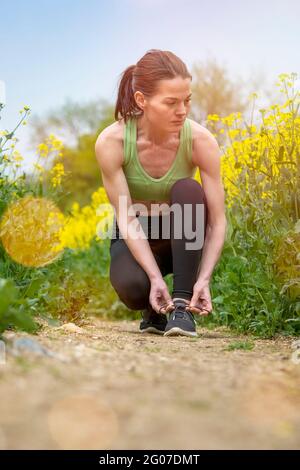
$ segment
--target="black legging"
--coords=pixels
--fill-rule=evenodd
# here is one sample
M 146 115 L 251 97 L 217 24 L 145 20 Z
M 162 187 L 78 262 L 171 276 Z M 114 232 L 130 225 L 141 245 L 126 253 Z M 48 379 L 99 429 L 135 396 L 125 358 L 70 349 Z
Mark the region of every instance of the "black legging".
M 186 232 L 182 231 L 182 238 L 174 238 L 174 215 L 172 210 L 169 217 L 170 229 L 170 239 L 162 239 L 162 218 L 162 214 L 155 216 L 138 216 L 143 229 L 148 225 L 149 231 L 148 241 L 157 263 L 163 276 L 173 272 L 173 287 L 172 298 L 178 297 L 190 300 L 193 292 L 193 287 L 196 281 L 202 254 L 203 248 L 185 250 L 186 242 L 192 243 L 194 239 L 184 237 Z M 110 244 L 110 254 L 111 258 L 110 269 L 110 280 L 121 301 L 129 308 L 133 310 L 140 310 L 149 307 L 149 299 L 151 284 L 147 274 L 133 256 L 120 233 L 116 222 L 116 238 L 112 238 Z M 171 188 L 170 200 L 171 204 L 177 203 L 181 205 L 183 214 L 183 204 L 190 204 L 192 219 L 191 230 L 196 231 L 196 215 L 195 204 L 204 204 L 204 221 L 200 219 L 204 224 L 204 238 L 206 233 L 207 223 L 207 206 L 205 194 L 201 184 L 191 178 L 183 178 L 175 182 Z M 151 221 L 153 225 L 154 217 L 159 223 L 159 239 L 151 238 Z M 197 232 L 203 228 L 198 226 Z M 184 216 L 182 219 L 184 224 Z

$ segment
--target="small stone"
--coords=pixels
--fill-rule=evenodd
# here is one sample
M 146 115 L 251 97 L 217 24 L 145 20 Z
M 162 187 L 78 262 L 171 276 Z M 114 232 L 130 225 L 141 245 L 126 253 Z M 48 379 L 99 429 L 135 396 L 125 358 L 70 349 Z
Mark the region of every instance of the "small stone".
M 53 354 L 49 350 L 40 344 L 36 341 L 26 337 L 23 337 L 19 338 L 13 339 L 12 348 L 13 353 L 19 354 L 21 352 L 29 352 L 42 356 L 50 356 Z
M 19 356 L 25 354 L 23 353 L 28 353 L 33 354 L 39 356 L 49 357 L 60 360 L 64 362 L 69 361 L 63 355 L 54 352 L 45 347 L 36 341 L 28 337 L 22 337 L 16 338 L 12 341 L 12 344 L 8 346 L 9 351 L 15 356 Z

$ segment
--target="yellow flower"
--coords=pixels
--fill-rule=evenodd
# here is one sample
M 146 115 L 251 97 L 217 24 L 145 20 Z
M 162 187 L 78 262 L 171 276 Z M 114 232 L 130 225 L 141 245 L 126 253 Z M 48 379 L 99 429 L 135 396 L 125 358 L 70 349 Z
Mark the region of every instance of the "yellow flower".
M 44 142 L 40 143 L 37 147 L 37 151 L 41 157 L 46 157 L 50 154 L 53 153 L 57 153 L 57 156 L 61 157 L 64 154 L 62 153 L 63 147 L 63 143 L 52 134 L 50 134 L 45 140 Z
M 278 75 L 278 78 L 280 82 L 284 82 L 283 81 L 290 78 L 289 74 L 285 73 L 281 73 L 283 74 Z
M 223 118 L 221 118 L 222 123 L 223 123 L 229 126 L 229 127 L 232 126 L 232 125 L 234 121 L 234 113 L 231 114 Z
M 38 145 L 37 150 L 38 148 L 38 154 L 39 152 L 40 156 L 45 157 L 47 156 L 49 152 L 49 148 L 48 147 L 45 143 L 42 143 Z
M 77 202 L 72 203 L 71 214 L 66 218 L 64 226 L 60 233 L 61 247 L 68 247 L 74 249 L 84 249 L 88 248 L 92 240 L 103 241 L 98 236 L 99 231 L 105 224 L 106 221 L 108 225 L 112 224 L 113 212 L 111 205 L 110 205 L 104 188 L 102 187 L 92 194 L 91 200 L 91 204 L 81 208 Z
M 229 137 L 233 139 L 234 138 L 238 135 L 240 131 L 236 129 L 231 129 L 228 131 L 228 135 L 231 136 Z
M 23 161 L 24 159 L 21 155 L 19 151 L 15 150 L 12 155 L 13 155 L 15 161 Z
M 258 94 L 254 92 L 252 93 L 248 96 L 248 100 L 251 101 L 252 99 L 256 99 L 258 98 Z
M 47 140 L 48 145 L 52 147 L 54 151 L 55 150 L 59 150 L 58 151 L 62 149 L 63 145 L 63 143 L 58 139 L 53 135 L 55 134 L 50 134 Z
M 207 120 L 210 121 L 216 121 L 216 122 L 220 120 L 220 117 L 216 114 L 208 114 L 207 116 Z
M 62 180 L 62 176 L 64 175 L 64 167 L 62 163 L 58 163 L 51 169 L 50 173 L 54 176 L 51 179 L 51 180 L 53 187 L 56 187 L 60 185 Z
M 37 170 L 41 172 L 45 171 L 45 168 L 40 165 L 41 164 L 35 163 L 33 165 Z

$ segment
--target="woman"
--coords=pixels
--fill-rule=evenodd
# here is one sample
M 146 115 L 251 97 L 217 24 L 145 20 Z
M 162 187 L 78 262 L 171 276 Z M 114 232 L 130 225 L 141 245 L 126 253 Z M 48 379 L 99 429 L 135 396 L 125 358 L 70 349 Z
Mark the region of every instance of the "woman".
M 119 297 L 130 309 L 142 310 L 143 320 L 140 325 L 140 331 L 158 333 L 168 336 L 177 335 L 197 336 L 194 314 L 206 315 L 212 311 L 212 305 L 209 284 L 212 273 L 221 253 L 225 238 L 226 224 L 223 187 L 220 174 L 220 150 L 216 140 L 210 132 L 198 123 L 188 118 L 191 104 L 191 76 L 182 60 L 171 52 L 151 49 L 134 65 L 130 66 L 124 71 L 119 86 L 115 114 L 116 122 L 104 129 L 97 138 L 95 152 L 101 171 L 103 184 L 115 212 L 116 231 L 110 246 L 110 280 Z M 174 273 L 172 298 L 163 277 L 169 273 Z M 202 186 L 193 177 L 198 167 L 200 171 Z M 204 233 L 204 244 L 194 243 L 201 233 Z M 182 229 L 180 236 L 176 236 L 178 229 Z M 186 226 L 191 231 L 186 234 Z M 152 235 L 146 234 L 148 228 Z

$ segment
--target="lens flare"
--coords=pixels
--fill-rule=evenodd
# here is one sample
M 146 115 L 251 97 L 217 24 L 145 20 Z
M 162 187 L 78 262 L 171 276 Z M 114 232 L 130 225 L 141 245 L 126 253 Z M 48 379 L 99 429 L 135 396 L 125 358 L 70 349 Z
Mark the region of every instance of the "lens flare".
M 44 266 L 52 262 L 58 258 L 63 250 L 58 248 L 60 240 L 59 234 L 64 222 L 64 216 L 54 202 L 45 198 L 26 196 L 8 205 L 0 221 L 0 236 L 4 248 L 13 260 L 25 266 L 32 267 L 39 267 Z

